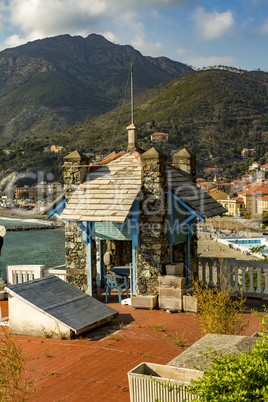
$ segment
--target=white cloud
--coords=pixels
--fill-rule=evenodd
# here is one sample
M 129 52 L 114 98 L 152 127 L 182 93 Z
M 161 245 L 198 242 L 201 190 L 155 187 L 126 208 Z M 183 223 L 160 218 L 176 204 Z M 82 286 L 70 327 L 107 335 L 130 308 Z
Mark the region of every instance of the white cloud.
M 234 21 L 231 10 L 221 13 L 215 11 L 211 13 L 206 12 L 203 7 L 198 7 L 195 11 L 192 18 L 195 22 L 195 29 L 196 35 L 198 39 L 205 40 L 212 40 L 217 39 L 221 37 L 227 33 L 234 24 Z
M 193 53 L 193 50 L 190 48 L 186 46 L 179 46 L 178 48 L 177 46 L 176 53 L 180 56 L 188 56 Z
M 216 56 L 210 56 L 208 57 L 194 57 L 187 60 L 187 63 L 197 68 L 201 68 L 203 67 L 223 65 L 226 66 L 231 66 L 235 64 L 235 60 L 233 57 L 229 56 L 224 56 L 220 57 Z
M 160 42 L 154 42 L 156 43 L 150 42 L 146 42 L 145 37 L 144 28 L 142 22 L 135 26 L 136 32 L 134 35 L 133 39 L 131 40 L 131 44 L 134 48 L 139 50 L 143 55 L 148 56 L 148 55 L 153 56 L 159 56 L 163 50 L 163 47 Z
M 268 17 L 265 21 L 265 22 L 258 30 L 258 32 L 265 34 L 268 34 Z

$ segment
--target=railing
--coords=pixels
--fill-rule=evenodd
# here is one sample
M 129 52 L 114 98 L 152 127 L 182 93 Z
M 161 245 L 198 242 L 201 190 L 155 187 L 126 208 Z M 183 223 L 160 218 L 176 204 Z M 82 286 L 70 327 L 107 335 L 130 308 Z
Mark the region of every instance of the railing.
M 232 293 L 236 294 L 242 291 L 245 296 L 266 299 L 268 299 L 268 262 L 249 260 L 238 260 L 234 258 L 228 258 L 218 259 L 220 258 L 199 257 L 199 266 L 198 275 L 200 280 L 209 285 L 215 285 L 219 287 L 224 287 L 227 289 L 232 290 Z
M 47 269 L 46 270 L 44 265 L 11 265 L 6 267 L 7 277 L 7 286 L 11 285 L 30 281 L 31 280 L 41 278 L 45 276 L 54 275 L 58 277 L 63 280 L 66 280 L 66 273 L 65 266 L 63 265 Z

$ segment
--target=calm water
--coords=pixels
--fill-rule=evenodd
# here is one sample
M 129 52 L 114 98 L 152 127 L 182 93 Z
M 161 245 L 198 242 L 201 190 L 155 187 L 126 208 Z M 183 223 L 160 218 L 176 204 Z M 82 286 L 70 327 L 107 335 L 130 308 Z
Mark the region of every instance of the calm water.
M 16 265 L 31 264 L 44 265 L 48 268 L 64 264 L 65 262 L 64 239 L 64 230 L 56 229 L 51 230 L 39 230 L 15 232 L 7 232 L 5 236 L 0 258 L 0 264 L 1 276 L 5 276 L 6 272 L 5 269 L 6 265 Z M 0 225 L 7 227 L 42 225 L 42 222 L 35 220 L 19 220 L 0 218 Z

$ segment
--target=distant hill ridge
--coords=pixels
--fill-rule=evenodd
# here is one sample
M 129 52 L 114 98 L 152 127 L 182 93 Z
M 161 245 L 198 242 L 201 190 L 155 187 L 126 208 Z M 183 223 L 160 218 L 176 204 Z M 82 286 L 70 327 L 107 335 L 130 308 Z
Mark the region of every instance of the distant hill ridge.
M 186 147 L 194 152 L 202 158 L 206 158 L 210 155 L 227 157 L 240 156 L 243 148 L 257 147 L 262 148 L 261 155 L 268 151 L 268 73 L 261 71 L 255 71 L 249 72 L 228 67 L 199 71 L 184 75 L 161 87 L 150 91 L 135 100 L 135 123 L 139 128 L 139 137 L 142 146 L 150 146 L 150 134 L 154 132 L 169 132 L 169 144 L 175 148 Z M 68 145 L 72 138 L 76 138 L 76 145 L 82 149 L 89 149 L 101 152 L 108 152 L 111 148 L 110 144 L 113 139 L 112 149 L 121 149 L 127 145 L 126 125 L 130 122 L 130 106 L 126 105 L 121 112 L 117 109 L 85 122 L 62 131 L 60 135 L 51 136 L 54 140 L 63 141 Z M 118 125 L 115 131 L 115 121 Z
M 125 95 L 125 86 L 130 73 L 130 62 L 135 64 L 135 87 L 136 95 L 140 94 L 161 84 L 166 83 L 192 69 L 188 66 L 164 57 L 155 58 L 146 57 L 129 45 L 124 46 L 112 43 L 100 35 L 92 34 L 87 37 L 64 35 L 38 40 L 0 52 L 0 146 L 11 140 L 17 141 L 26 137 L 41 137 L 49 135 L 58 127 L 67 127 L 76 122 L 85 120 L 106 112 L 116 107 Z

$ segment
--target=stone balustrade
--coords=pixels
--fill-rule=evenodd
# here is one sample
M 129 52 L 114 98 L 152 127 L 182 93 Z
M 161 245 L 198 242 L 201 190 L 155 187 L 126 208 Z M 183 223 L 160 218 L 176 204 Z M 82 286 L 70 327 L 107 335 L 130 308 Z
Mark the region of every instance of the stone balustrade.
M 66 270 L 64 265 L 59 266 L 47 269 L 46 270 L 44 265 L 11 265 L 6 267 L 7 275 L 7 286 L 11 285 L 26 282 L 46 276 L 50 275 L 54 275 L 58 277 L 63 280 L 66 280 Z
M 233 258 L 222 258 L 222 259 L 210 257 L 199 257 L 198 277 L 206 284 L 211 285 L 215 285 L 222 288 L 232 290 L 232 294 L 238 294 L 241 290 L 245 296 L 266 299 L 268 299 L 268 262 L 249 260 L 240 260 Z

